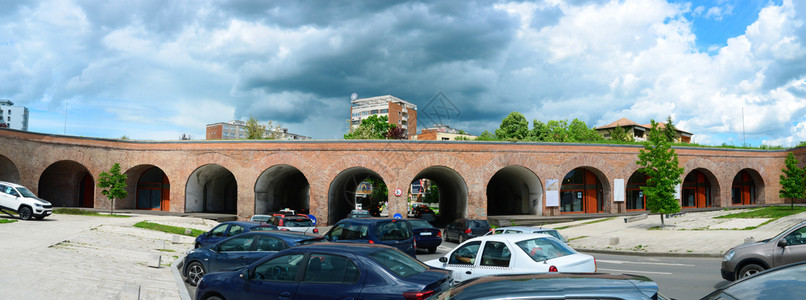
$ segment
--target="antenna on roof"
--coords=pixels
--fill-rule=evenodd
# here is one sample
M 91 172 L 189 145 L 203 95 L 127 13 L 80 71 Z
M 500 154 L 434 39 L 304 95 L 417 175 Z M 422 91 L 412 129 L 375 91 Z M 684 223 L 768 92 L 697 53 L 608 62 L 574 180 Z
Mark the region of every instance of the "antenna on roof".
M 352 93 L 350 97 L 352 101 L 353 100 L 356 100 L 358 97 L 357 93 Z

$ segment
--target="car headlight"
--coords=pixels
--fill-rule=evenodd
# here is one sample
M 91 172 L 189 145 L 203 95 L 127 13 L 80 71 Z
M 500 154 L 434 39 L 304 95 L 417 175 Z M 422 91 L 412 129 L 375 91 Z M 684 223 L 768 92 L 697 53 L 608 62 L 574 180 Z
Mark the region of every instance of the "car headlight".
M 723 261 L 729 261 L 734 257 L 735 253 L 735 251 L 734 250 L 729 250 L 725 255 L 724 254 Z
M 34 203 L 35 206 L 39 208 L 40 208 L 44 207 L 42 205 L 38 203 Z

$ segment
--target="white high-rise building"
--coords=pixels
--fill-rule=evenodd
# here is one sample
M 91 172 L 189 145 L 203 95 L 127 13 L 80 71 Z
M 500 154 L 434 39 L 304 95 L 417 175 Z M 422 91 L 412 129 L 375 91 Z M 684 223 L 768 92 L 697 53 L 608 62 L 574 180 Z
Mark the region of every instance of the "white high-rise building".
M 27 131 L 28 129 L 28 124 L 29 112 L 27 108 L 22 106 L 14 106 L 14 103 L 12 101 L 5 99 L 0 99 L 0 124 L 5 124 L 9 128 Z

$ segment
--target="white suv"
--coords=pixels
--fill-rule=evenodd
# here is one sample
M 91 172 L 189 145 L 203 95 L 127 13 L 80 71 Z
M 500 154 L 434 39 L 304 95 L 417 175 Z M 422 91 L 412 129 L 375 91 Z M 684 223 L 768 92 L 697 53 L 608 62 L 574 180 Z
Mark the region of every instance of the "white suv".
M 52 204 L 35 196 L 30 190 L 20 185 L 8 182 L 0 181 L 0 211 L 5 210 L 9 210 L 18 213 L 21 219 L 28 220 L 32 218 L 41 219 L 52 214 Z

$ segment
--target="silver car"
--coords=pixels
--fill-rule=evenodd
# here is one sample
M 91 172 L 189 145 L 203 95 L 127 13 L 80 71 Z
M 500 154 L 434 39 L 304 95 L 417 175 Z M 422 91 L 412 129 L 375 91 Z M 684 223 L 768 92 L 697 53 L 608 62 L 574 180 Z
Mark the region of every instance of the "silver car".
M 802 261 L 806 261 L 806 222 L 802 222 L 789 228 L 772 238 L 756 242 L 746 243 L 735 247 L 727 251 L 723 257 L 721 270 L 721 274 L 724 279 L 731 281 L 754 275 L 765 270 L 772 268 Z

